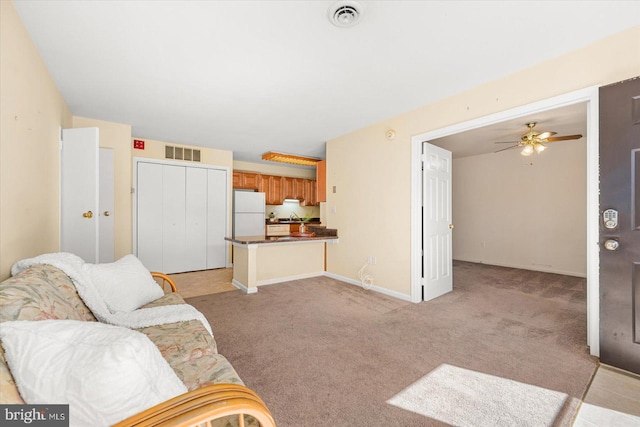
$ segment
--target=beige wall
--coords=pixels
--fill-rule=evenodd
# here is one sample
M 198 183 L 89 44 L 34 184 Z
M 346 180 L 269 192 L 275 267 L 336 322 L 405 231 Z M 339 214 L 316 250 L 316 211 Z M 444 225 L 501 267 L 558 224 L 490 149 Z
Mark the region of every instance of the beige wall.
M 11 2 L 1 1 L 0 6 L 0 235 L 0 280 L 8 278 L 12 264 L 20 259 L 59 250 L 59 150 L 60 128 L 71 127 L 72 118 L 68 108 L 25 29 Z
M 565 55 L 407 113 L 329 141 L 327 145 L 327 187 L 337 186 L 337 193 L 328 193 L 326 221 L 328 227 L 339 229 L 340 243 L 328 247 L 328 272 L 355 280 L 358 271 L 369 255 L 377 256 L 377 265 L 368 266 L 367 273 L 374 277 L 375 285 L 393 292 L 410 296 L 411 282 L 410 272 L 411 136 L 420 134 L 591 86 L 608 84 L 640 75 L 640 27 L 636 27 Z M 384 132 L 389 129 L 395 129 L 397 136 L 393 142 L 387 142 Z
M 99 127 L 99 147 L 104 148 L 111 148 L 114 152 L 114 224 L 115 240 L 114 244 L 115 260 L 125 255 L 132 253 L 132 208 L 131 185 L 132 168 L 131 161 L 131 126 L 129 125 L 73 116 L 73 128 L 90 127 Z
M 540 156 L 522 157 L 518 150 L 454 159 L 453 164 L 453 222 L 455 226 L 453 234 L 453 259 L 586 277 L 586 139 L 553 144 Z

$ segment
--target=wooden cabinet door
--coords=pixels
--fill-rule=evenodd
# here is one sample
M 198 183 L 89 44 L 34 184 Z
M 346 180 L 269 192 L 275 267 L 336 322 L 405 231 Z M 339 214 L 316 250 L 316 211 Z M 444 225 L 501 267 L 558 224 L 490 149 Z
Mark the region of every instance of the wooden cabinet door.
M 295 179 L 294 178 L 286 177 L 282 177 L 282 196 L 283 200 L 286 199 L 294 199 L 295 197 L 295 191 L 294 187 L 295 183 Z
M 232 184 L 233 188 L 241 188 L 242 186 L 242 172 L 233 171 L 233 179 Z
M 257 190 L 261 192 L 263 191 L 262 178 L 261 174 L 257 173 L 243 172 L 242 175 L 242 188 L 253 189 Z
M 266 203 L 270 205 L 279 205 L 283 204 L 283 194 L 282 196 L 283 186 L 282 188 L 283 177 L 279 176 L 267 176 L 269 177 L 263 175 L 263 180 L 265 189 L 266 197 Z
M 294 196 L 293 198 L 301 201 L 305 199 L 305 191 L 304 193 L 305 185 L 305 181 L 307 180 L 300 178 L 294 178 Z
M 304 201 L 303 206 L 314 206 L 317 204 L 316 197 L 315 180 L 305 179 L 303 183 L 303 195 Z

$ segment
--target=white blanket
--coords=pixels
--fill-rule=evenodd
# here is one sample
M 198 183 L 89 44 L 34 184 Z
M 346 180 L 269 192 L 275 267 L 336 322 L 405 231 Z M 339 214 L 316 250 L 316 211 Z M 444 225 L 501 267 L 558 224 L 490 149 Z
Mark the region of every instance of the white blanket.
M 98 320 L 105 323 L 132 328 L 138 328 L 192 320 L 200 320 L 207 330 L 213 336 L 210 325 L 204 315 L 192 306 L 187 304 L 180 304 L 137 309 L 131 312 L 126 312 L 111 313 L 91 279 L 82 269 L 84 262 L 80 257 L 70 253 L 51 253 L 28 259 L 24 259 L 14 264 L 10 274 L 15 275 L 31 266 L 41 264 L 51 265 L 60 269 L 71 278 L 80 297 Z

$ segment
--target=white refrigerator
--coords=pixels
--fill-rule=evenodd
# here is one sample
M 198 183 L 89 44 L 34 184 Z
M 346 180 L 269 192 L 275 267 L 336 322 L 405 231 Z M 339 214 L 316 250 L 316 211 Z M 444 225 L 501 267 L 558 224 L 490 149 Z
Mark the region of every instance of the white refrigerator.
M 241 236 L 256 236 L 265 234 L 265 212 L 266 208 L 265 197 L 265 193 L 252 191 L 234 190 L 233 195 L 233 220 L 232 237 Z

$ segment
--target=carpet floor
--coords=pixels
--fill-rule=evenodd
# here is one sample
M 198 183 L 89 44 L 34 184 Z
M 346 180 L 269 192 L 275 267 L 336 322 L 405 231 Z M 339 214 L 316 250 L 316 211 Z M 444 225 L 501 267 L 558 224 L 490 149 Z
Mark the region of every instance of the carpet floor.
M 246 384 L 260 395 L 270 409 L 280 427 L 333 426 L 410 426 L 465 425 L 465 420 L 447 418 L 447 413 L 466 412 L 473 426 L 473 411 L 487 411 L 482 398 L 497 398 L 516 389 L 513 383 L 566 395 L 558 405 L 536 409 L 551 424 L 568 426 L 596 368 L 596 361 L 588 353 L 586 342 L 586 280 L 580 278 L 456 261 L 454 265 L 454 291 L 429 302 L 411 304 L 326 277 L 294 281 L 261 287 L 257 294 L 246 295 L 236 291 L 190 298 L 186 301 L 203 312 L 212 325 L 220 353 L 227 357 Z M 431 382 L 429 375 L 436 372 L 462 372 L 461 380 L 481 381 L 485 378 L 510 380 L 506 389 L 493 379 L 481 385 L 461 383 L 458 392 L 475 402 L 461 412 L 459 398 L 447 399 L 448 390 L 437 388 L 446 378 Z M 424 388 L 430 392 L 418 392 L 418 407 L 437 403 L 438 411 L 430 413 L 393 403 Z M 516 400 L 509 404 L 527 406 L 527 401 Z M 531 425 L 540 425 L 540 418 L 531 418 Z M 501 412 L 501 402 L 490 410 Z

